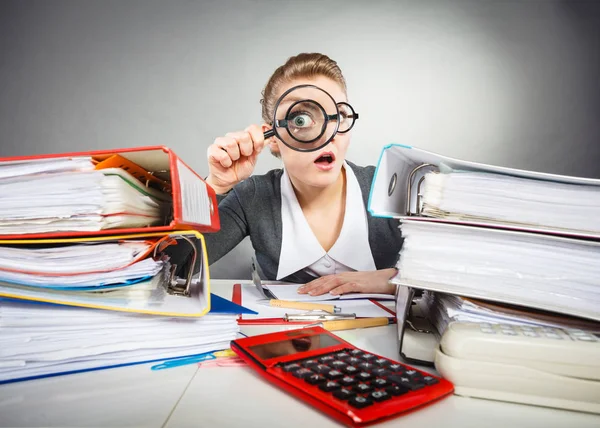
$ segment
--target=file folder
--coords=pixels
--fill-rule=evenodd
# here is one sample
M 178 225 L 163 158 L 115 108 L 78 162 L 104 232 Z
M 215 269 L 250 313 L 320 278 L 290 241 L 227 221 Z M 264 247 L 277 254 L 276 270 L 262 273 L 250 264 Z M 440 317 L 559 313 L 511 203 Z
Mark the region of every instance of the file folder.
M 179 317 L 200 317 L 209 312 L 211 308 L 209 271 L 207 253 L 203 235 L 196 231 L 172 231 L 172 232 L 133 234 L 79 238 L 0 240 L 0 245 L 21 246 L 33 246 L 50 245 L 55 246 L 72 244 L 145 240 L 156 240 L 164 244 L 153 247 L 153 253 L 147 256 L 152 257 L 169 256 L 169 270 L 147 281 L 157 281 L 156 286 L 163 287 L 164 292 L 161 299 L 156 300 L 134 299 L 110 294 L 115 289 L 102 293 L 92 293 L 81 291 L 69 291 L 27 286 L 15 286 L 14 284 L 0 283 L 0 297 L 81 307 L 127 312 Z M 121 289 L 126 291 L 127 287 Z M 170 240 L 175 242 L 165 242 Z
M 600 239 L 600 233 L 571 230 L 560 230 L 548 227 L 522 224 L 495 222 L 473 219 L 464 219 L 458 220 L 427 217 L 421 213 L 421 202 L 420 187 L 425 175 L 429 172 L 447 169 L 507 175 L 513 177 L 546 181 L 564 184 L 573 184 L 600 187 L 600 179 L 568 176 L 522 170 L 456 159 L 406 145 L 391 144 L 383 147 L 376 169 L 368 201 L 368 210 L 374 217 L 395 218 L 400 220 L 409 219 L 415 221 L 462 224 L 466 225 L 487 227 L 587 239 Z
M 62 231 L 43 233 L 29 233 L 26 229 L 18 234 L 0 234 L 0 239 L 13 239 L 20 236 L 31 238 L 53 238 L 98 235 L 163 232 L 190 229 L 205 233 L 215 232 L 220 229 L 218 206 L 214 190 L 170 149 L 164 146 L 150 146 L 148 147 L 124 148 L 119 149 L 14 157 L 0 159 L 0 166 L 17 166 L 41 160 L 66 160 L 84 157 L 91 157 L 95 163 L 108 162 L 111 167 L 120 167 L 119 161 L 113 161 L 116 156 L 121 157 L 124 163 L 131 162 L 140 167 L 135 169 L 122 164 L 122 167 L 147 186 L 164 183 L 162 190 L 172 196 L 172 211 L 163 224 L 155 226 L 112 229 L 105 229 L 91 232 L 73 231 Z

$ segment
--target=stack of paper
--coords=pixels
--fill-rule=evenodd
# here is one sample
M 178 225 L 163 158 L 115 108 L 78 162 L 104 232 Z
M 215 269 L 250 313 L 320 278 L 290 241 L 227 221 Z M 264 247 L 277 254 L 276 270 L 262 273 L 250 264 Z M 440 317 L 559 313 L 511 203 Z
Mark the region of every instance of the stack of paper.
M 600 236 L 600 186 L 587 184 L 583 182 L 560 182 L 475 171 L 447 171 L 443 172 L 430 172 L 425 175 L 421 190 L 423 203 L 422 215 L 455 221 L 480 221 L 521 226 L 529 226 L 546 230 L 596 234 Z
M 171 195 L 146 186 L 122 168 L 108 168 L 94 171 L 94 164 L 91 158 L 82 157 L 68 159 L 62 158 L 23 162 L 9 162 L 0 164 L 0 234 L 41 233 L 63 231 L 86 232 L 128 227 L 142 227 L 160 224 L 164 224 L 171 211 Z
M 579 318 L 558 315 L 550 312 L 536 311 L 517 306 L 502 304 L 496 304 L 480 300 L 466 298 L 459 296 L 442 293 L 424 292 L 422 299 L 424 305 L 428 308 L 429 318 L 433 323 L 440 336 L 444 333 L 449 323 L 454 321 L 493 324 L 503 324 L 582 329 L 590 331 L 600 331 L 600 323 L 589 321 Z
M 600 179 L 558 175 L 496 166 L 456 159 L 404 145 L 390 145 L 383 149 L 373 182 L 369 202 L 369 209 L 374 216 L 398 218 L 403 237 L 403 244 L 397 265 L 399 271 L 393 282 L 409 287 L 518 305 L 600 321 Z
M 404 242 L 398 266 L 399 272 L 393 282 L 430 290 L 533 307 L 592 319 L 600 320 L 600 242 L 589 241 L 536 234 L 448 224 L 404 220 L 402 227 Z
M 0 383 L 18 380 L 139 363 L 192 355 L 229 348 L 230 341 L 236 338 L 239 331 L 236 314 L 209 314 L 200 318 L 177 318 L 68 307 L 38 303 L 25 303 L 0 299 Z

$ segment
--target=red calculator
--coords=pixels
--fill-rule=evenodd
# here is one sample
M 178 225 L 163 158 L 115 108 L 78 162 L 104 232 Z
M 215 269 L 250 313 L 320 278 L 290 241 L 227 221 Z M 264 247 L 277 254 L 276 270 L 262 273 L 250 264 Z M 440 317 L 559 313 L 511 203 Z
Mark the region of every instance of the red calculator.
M 311 405 L 348 426 L 360 426 L 380 421 L 431 403 L 454 392 L 453 385 L 446 380 L 415 369 L 406 365 L 357 348 L 321 327 L 311 327 L 302 329 L 273 333 L 239 339 L 231 342 L 231 349 L 268 380 Z

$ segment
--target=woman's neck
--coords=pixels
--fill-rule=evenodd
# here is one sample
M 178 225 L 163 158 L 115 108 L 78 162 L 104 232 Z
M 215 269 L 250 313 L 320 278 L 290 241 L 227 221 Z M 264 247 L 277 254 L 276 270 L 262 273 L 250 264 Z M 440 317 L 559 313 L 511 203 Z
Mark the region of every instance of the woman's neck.
M 321 208 L 339 203 L 340 198 L 344 198 L 345 192 L 346 175 L 344 167 L 342 168 L 337 180 L 327 187 L 318 187 L 307 185 L 297 180 L 290 176 L 290 180 L 301 208 L 304 210 L 310 210 L 315 207 L 321 207 Z

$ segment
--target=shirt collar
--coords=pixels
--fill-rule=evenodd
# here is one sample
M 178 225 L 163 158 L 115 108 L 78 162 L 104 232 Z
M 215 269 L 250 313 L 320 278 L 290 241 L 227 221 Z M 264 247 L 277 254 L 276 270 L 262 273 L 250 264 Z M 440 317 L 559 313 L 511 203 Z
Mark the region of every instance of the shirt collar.
M 375 264 L 369 247 L 367 217 L 359 184 L 351 168 L 345 162 L 343 166 L 346 172 L 346 199 L 345 216 L 340 235 L 328 254 L 321 246 L 309 225 L 298 202 L 289 177 L 285 169 L 281 177 L 282 244 L 277 275 L 278 280 L 283 278 L 313 264 L 327 254 L 336 261 L 356 270 L 375 270 Z

